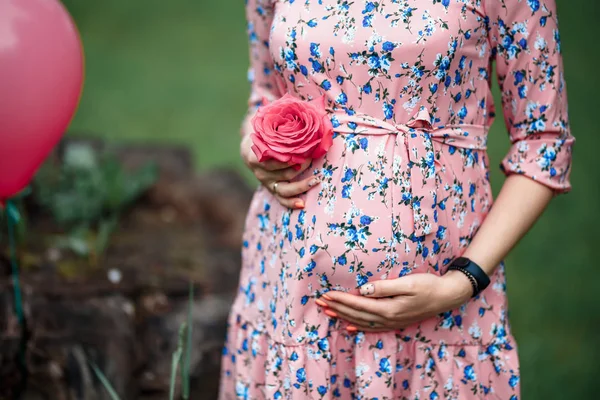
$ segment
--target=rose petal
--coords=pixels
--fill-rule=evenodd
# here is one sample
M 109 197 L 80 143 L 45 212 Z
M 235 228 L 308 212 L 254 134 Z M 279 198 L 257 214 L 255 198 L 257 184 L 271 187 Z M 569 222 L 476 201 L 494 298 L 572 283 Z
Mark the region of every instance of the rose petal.
M 253 149 L 260 161 L 271 158 L 286 162 L 301 164 L 308 159 L 323 156 L 332 145 L 333 129 L 326 110 L 326 95 L 308 102 L 286 93 L 283 97 L 260 107 L 252 121 L 252 125 L 255 129 L 255 135 L 253 135 Z

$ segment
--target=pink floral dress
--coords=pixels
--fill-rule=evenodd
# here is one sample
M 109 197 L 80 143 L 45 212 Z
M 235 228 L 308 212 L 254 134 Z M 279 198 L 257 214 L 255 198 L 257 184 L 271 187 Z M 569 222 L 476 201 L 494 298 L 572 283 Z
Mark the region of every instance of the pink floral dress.
M 357 288 L 369 281 L 396 278 L 415 273 L 443 274 L 452 260 L 464 252 L 492 205 L 486 137 L 495 115 L 490 85 L 494 59 L 502 94 L 504 115 L 513 145 L 501 164 L 505 174 L 522 174 L 561 193 L 570 189 L 569 177 L 573 139 L 570 133 L 555 0 L 247 0 L 252 82 L 251 109 L 259 105 L 262 98 L 275 99 L 287 92 L 309 102 L 325 93 L 335 132 L 332 148 L 298 178 L 319 174 L 323 182 L 305 194 L 305 210 L 284 209 L 265 188 L 258 188 L 248 212 L 239 292 L 231 312 L 223 359 L 220 399 L 519 399 L 520 376 L 516 345 L 508 324 L 504 267 L 498 266 L 487 289 L 461 307 L 401 330 L 382 333 L 346 332 L 347 322 L 326 316 L 314 300 L 331 289 L 358 293 Z

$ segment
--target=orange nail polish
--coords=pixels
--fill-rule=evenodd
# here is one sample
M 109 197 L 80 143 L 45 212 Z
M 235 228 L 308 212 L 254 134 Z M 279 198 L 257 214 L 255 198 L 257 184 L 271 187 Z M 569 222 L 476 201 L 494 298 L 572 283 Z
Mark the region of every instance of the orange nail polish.
M 346 328 L 347 331 L 350 332 L 356 332 L 357 330 L 358 329 L 354 326 L 350 325 L 349 324 Z
M 326 299 L 326 300 L 333 301 L 333 299 L 327 295 L 325 294 L 323 294 L 322 297 Z
M 323 301 L 319 299 L 316 299 L 315 302 L 318 305 L 323 307 L 327 307 L 327 304 Z
M 295 207 L 301 209 L 305 208 L 303 207 L 305 206 L 303 201 L 296 201 L 294 204 Z
M 337 313 L 334 312 L 328 309 L 324 311 L 325 314 L 333 318 L 337 318 L 338 317 Z

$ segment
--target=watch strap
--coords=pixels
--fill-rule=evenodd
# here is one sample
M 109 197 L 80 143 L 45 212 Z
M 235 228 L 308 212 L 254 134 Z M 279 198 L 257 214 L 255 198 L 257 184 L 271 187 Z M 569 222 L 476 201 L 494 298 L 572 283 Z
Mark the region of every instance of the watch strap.
M 490 285 L 490 278 L 480 266 L 471 260 L 465 257 L 459 257 L 453 261 L 447 270 L 456 270 L 461 272 L 466 275 L 469 279 L 473 287 L 473 297 L 477 296 L 482 291 Z

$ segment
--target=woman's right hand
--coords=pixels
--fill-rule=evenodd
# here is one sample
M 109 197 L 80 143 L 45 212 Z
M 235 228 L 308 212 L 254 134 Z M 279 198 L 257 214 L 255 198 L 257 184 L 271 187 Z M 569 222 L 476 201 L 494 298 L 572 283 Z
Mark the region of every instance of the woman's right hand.
M 307 169 L 310 165 L 312 160 L 306 160 L 297 171 L 288 164 L 272 160 L 260 163 L 252 150 L 252 141 L 250 135 L 245 135 L 241 142 L 240 151 L 243 161 L 265 188 L 267 188 L 284 207 L 300 209 L 304 208 L 304 201 L 297 196 L 306 192 L 311 188 L 316 186 L 320 181 L 318 177 L 313 175 L 299 181 L 293 182 L 289 182 L 294 178 Z

